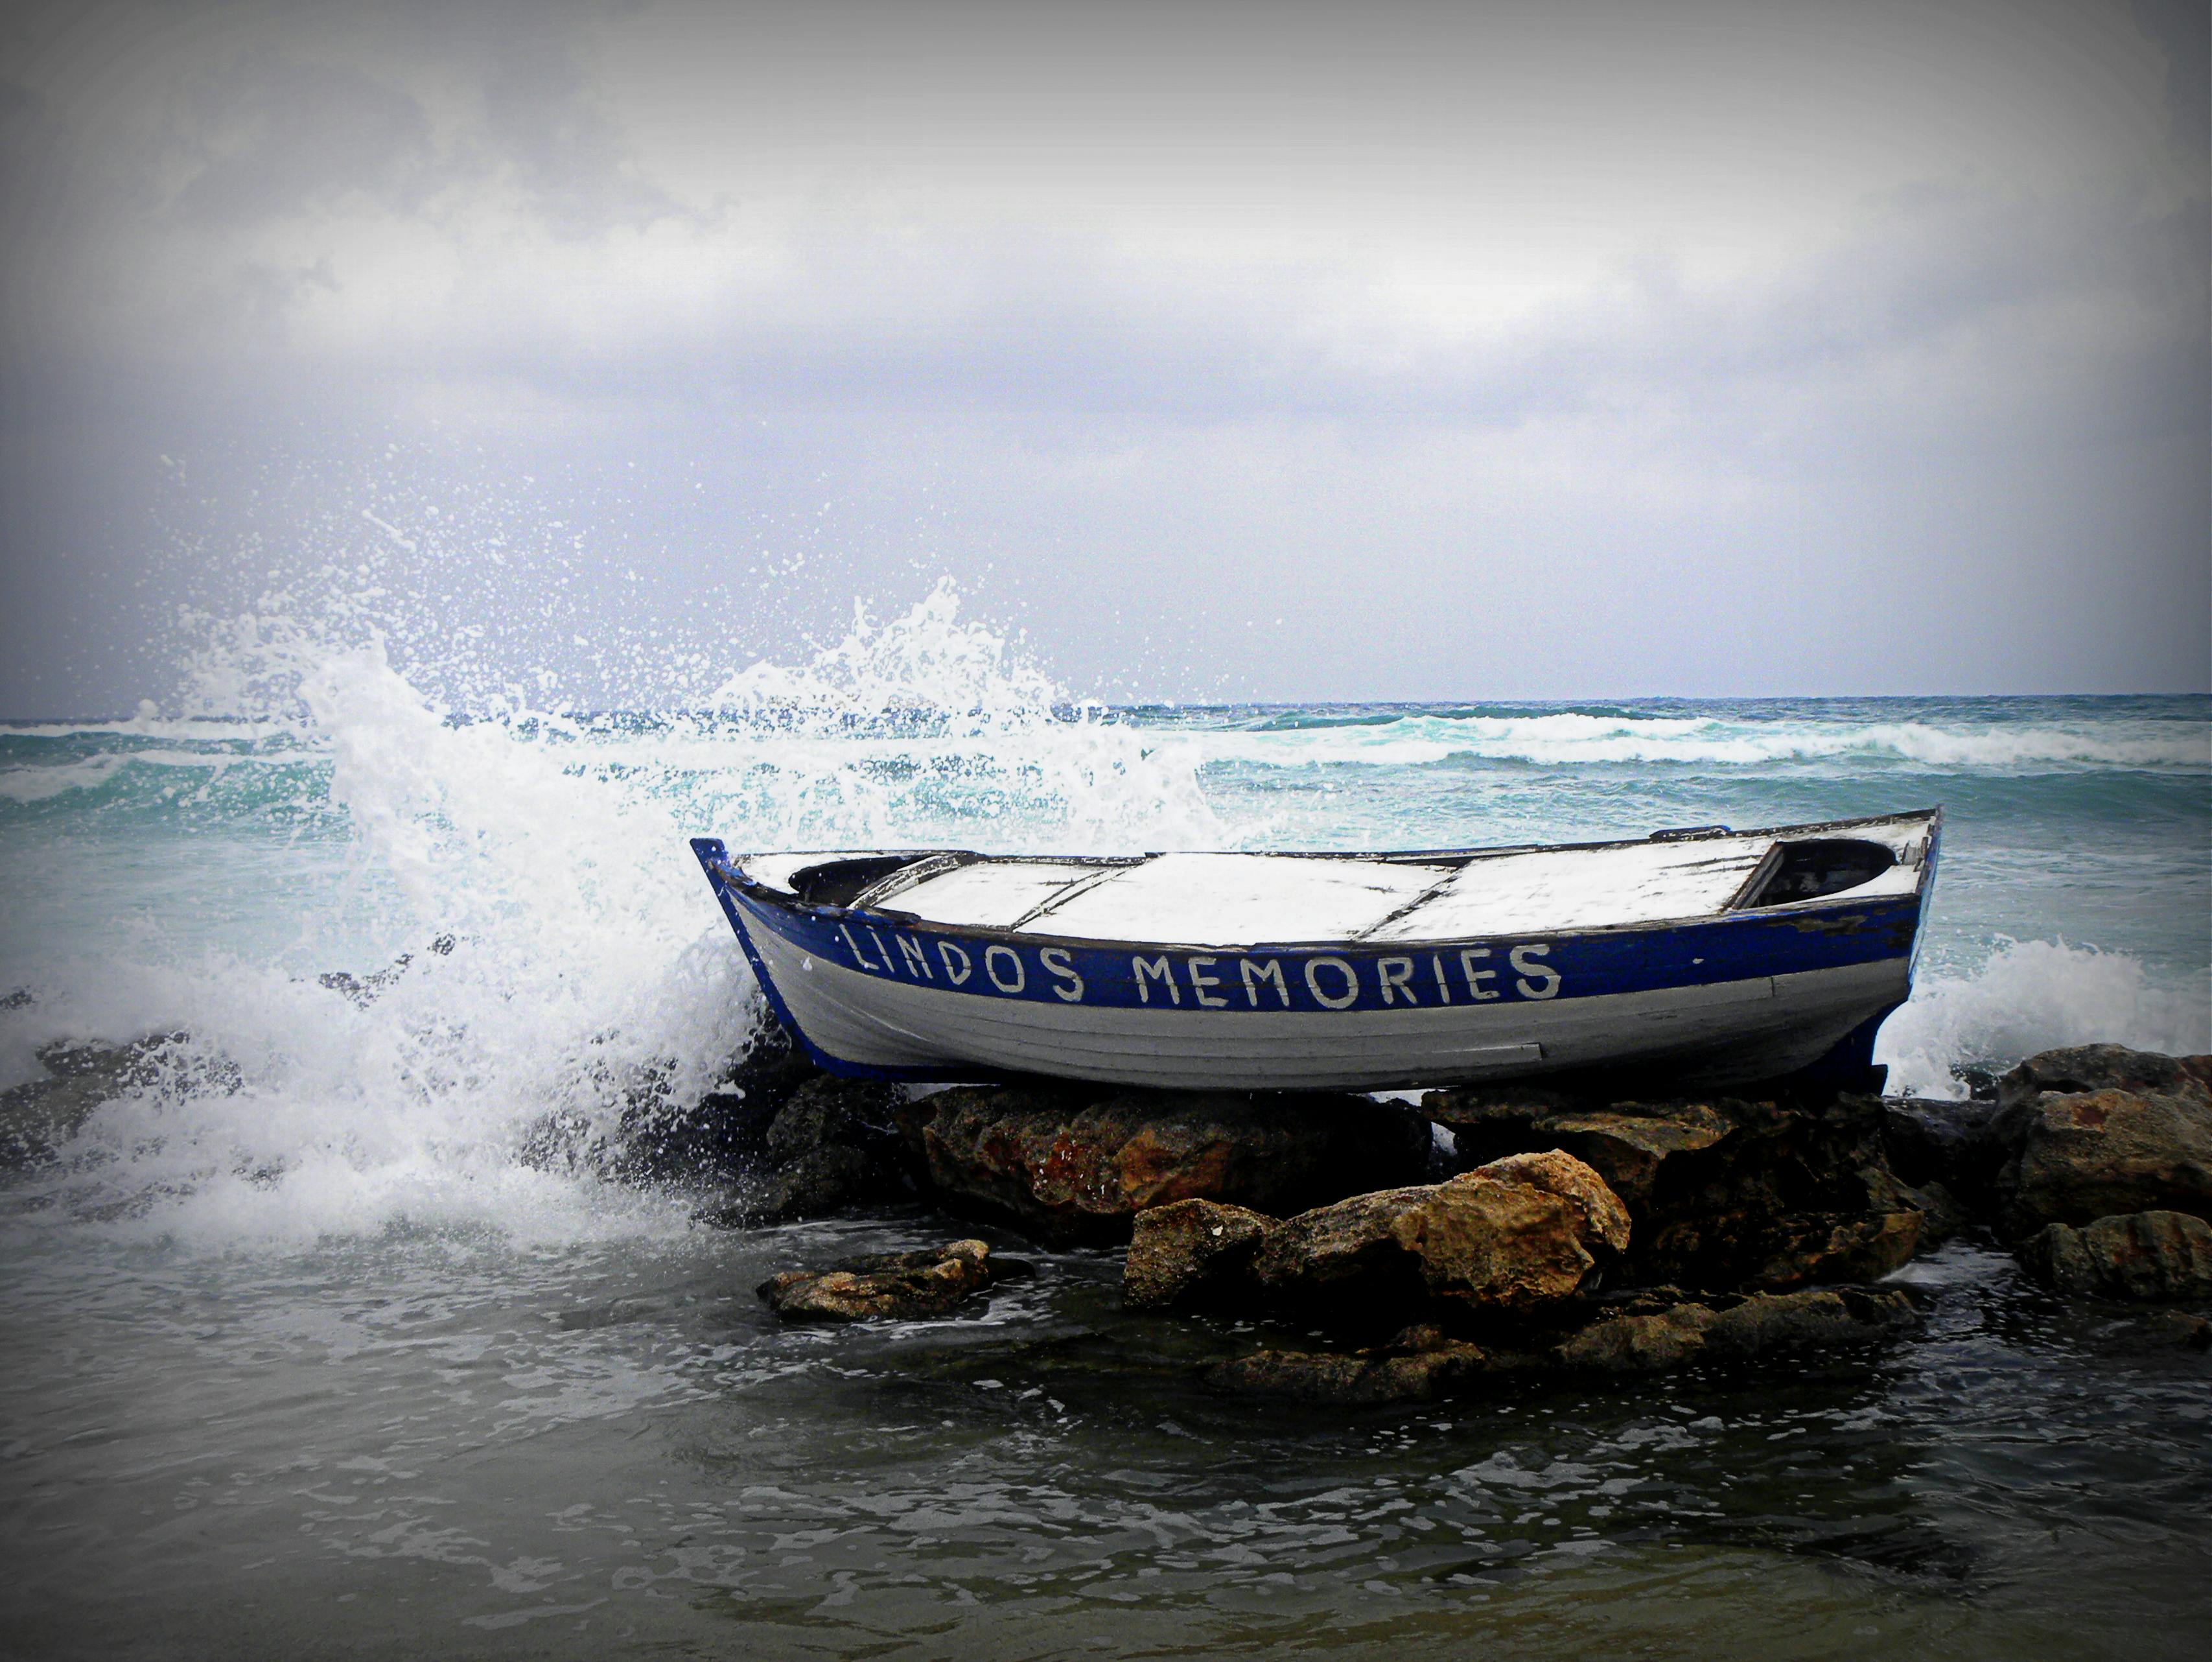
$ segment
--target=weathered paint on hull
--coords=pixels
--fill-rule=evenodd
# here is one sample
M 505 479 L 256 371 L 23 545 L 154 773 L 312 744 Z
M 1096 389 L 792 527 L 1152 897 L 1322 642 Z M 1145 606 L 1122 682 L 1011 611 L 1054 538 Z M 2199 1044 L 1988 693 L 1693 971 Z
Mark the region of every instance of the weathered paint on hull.
M 798 908 L 745 882 L 715 842 L 694 845 L 770 1000 L 817 1062 L 839 1074 L 916 1081 L 974 1080 L 1017 1073 L 1179 1089 L 1381 1089 L 1445 1085 L 1631 1065 L 1662 1068 L 1690 1085 L 1717 1086 L 1774 1077 L 1815 1063 L 1863 1033 L 1907 996 L 1923 896 L 1540 941 L 1426 943 L 1401 951 L 1314 944 L 1231 950 L 1023 939 L 1002 931 L 965 931 L 832 907 Z

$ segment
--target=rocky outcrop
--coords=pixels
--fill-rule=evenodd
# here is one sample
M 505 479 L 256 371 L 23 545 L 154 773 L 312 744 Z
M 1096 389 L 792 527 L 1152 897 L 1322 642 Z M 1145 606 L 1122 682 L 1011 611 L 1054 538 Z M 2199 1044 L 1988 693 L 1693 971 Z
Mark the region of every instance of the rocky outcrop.
M 1990 1159 L 1984 1129 L 1998 1106 L 1993 1098 L 1954 1100 L 1903 1098 L 1883 1101 L 1882 1140 L 1890 1168 L 1901 1181 L 1919 1189 L 1938 1184 L 1953 1196 L 1978 1198 L 1985 1194 L 1997 1162 Z
M 1410 1185 L 1359 1195 L 1279 1221 L 1250 1209 L 1192 1202 L 1139 1215 L 1125 1275 L 1125 1300 L 1136 1307 L 1243 1305 L 1358 1330 L 1440 1318 L 1458 1324 L 1540 1312 L 1583 1294 L 1628 1241 L 1627 1214 L 1594 1171 L 1560 1151 L 1511 1158 L 1437 1184 Z
M 80 1131 L 88 1117 L 103 1105 L 130 1092 L 152 1088 L 167 1080 L 189 1072 L 197 1088 L 223 1090 L 237 1087 L 237 1070 L 228 1062 L 194 1062 L 185 1053 L 188 1036 L 179 1032 L 151 1035 L 118 1046 L 99 1041 L 56 1041 L 34 1052 L 46 1076 L 0 1091 L 0 1167 L 20 1167 L 44 1162 Z
M 995 1258 L 986 1242 L 972 1239 L 954 1241 L 940 1248 L 854 1257 L 823 1271 L 786 1271 L 761 1284 L 757 1292 L 779 1318 L 787 1321 L 851 1321 L 883 1318 L 911 1319 L 944 1314 L 995 1282 L 1028 1270 L 1019 1261 Z
M 1998 1109 L 1982 1133 L 1996 1166 L 1992 1189 L 1999 1227 L 2008 1238 L 2024 1241 L 2054 1222 L 2079 1227 L 2106 1217 L 2162 1209 L 2212 1217 L 2212 1057 L 2171 1057 L 2100 1044 L 2047 1052 L 2029 1059 L 2000 1081 Z
M 1536 1360 L 1522 1353 L 1490 1350 L 1472 1342 L 1449 1339 L 1433 1327 L 1413 1328 L 1383 1346 L 1349 1352 L 1265 1348 L 1211 1366 L 1201 1376 L 1207 1387 L 1225 1395 L 1346 1406 L 1429 1401 L 1490 1375 L 1529 1370 Z
M 1415 1114 L 1364 1098 L 1322 1094 L 1234 1094 L 1091 1091 L 1039 1086 L 957 1087 L 915 1103 L 903 1117 L 936 1198 L 952 1210 L 1002 1221 L 1055 1244 L 1127 1240 L 1138 1215 L 1181 1200 L 1208 1199 L 1281 1215 L 1352 1194 L 1414 1181 L 1425 1174 L 1431 1150 L 1429 1126 Z
M 1697 1361 L 1741 1364 L 1774 1353 L 1861 1344 L 1888 1337 L 1917 1323 L 1918 1307 L 1904 1289 L 1846 1287 L 1698 1301 L 1656 1301 L 1653 1307 L 1628 1309 L 1591 1324 L 1560 1344 L 1552 1355 L 1566 1370 L 1619 1374 L 1660 1372 Z
M 1919 1247 L 1924 1202 L 1889 1169 L 1883 1139 L 1883 1106 L 1876 1099 L 1844 1098 L 1817 1106 L 1725 1099 L 1595 1105 L 1557 1092 L 1521 1087 L 1430 1093 L 1422 1111 L 1451 1129 L 1464 1158 L 1494 1159 L 1505 1153 L 1556 1146 L 1589 1166 L 1626 1203 L 1636 1228 L 1621 1273 L 1632 1283 L 1726 1289 L 1783 1289 L 1816 1282 L 1869 1281 L 1903 1265 Z
M 1264 1349 L 1213 1366 L 1203 1375 L 1208 1386 L 1223 1393 L 1342 1405 L 1422 1401 L 1504 1376 L 1555 1375 L 1646 1376 L 1697 1363 L 1741 1366 L 1771 1357 L 1863 1347 L 1893 1337 L 1917 1323 L 1920 1312 L 1902 1289 L 1845 1288 L 1697 1301 L 1662 1296 L 1644 1299 L 1547 1344 L 1480 1344 L 1454 1338 L 1433 1324 L 1405 1330 L 1382 1346 L 1346 1352 Z
M 1279 1227 L 1278 1221 L 1245 1208 L 1194 1198 L 1149 1208 L 1136 1216 L 1124 1269 L 1123 1298 L 1126 1307 L 1141 1310 L 1206 1307 L 1230 1300 L 1248 1280 L 1252 1262 L 1270 1233 Z
M 767 1137 L 778 1113 L 800 1087 L 823 1075 L 783 1027 L 765 1016 L 749 1048 L 724 1070 L 714 1088 L 690 1103 L 671 1100 L 665 1081 L 655 1080 L 633 1093 L 622 1117 L 617 1175 L 652 1180 L 708 1178 L 726 1180 L 761 1166 L 767 1156 Z
M 2021 1249 L 2021 1262 L 2033 1278 L 2060 1294 L 2146 1301 L 2212 1300 L 2212 1224 L 2189 1214 L 2160 1210 L 2099 1218 L 2078 1230 L 2062 1223 L 2051 1223 Z
M 805 1081 L 778 1106 L 763 1136 L 757 1170 L 696 1215 L 701 1221 L 724 1227 L 789 1221 L 861 1205 L 908 1198 L 915 1191 L 896 1118 L 904 1093 L 892 1085 L 817 1075 Z

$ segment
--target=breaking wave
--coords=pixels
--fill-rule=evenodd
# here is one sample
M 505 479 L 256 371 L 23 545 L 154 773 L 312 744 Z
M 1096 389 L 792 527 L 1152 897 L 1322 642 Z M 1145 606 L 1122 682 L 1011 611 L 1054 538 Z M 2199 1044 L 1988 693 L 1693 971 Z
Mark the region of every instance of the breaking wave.
M 1664 764 L 1752 768 L 1800 763 L 1960 770 L 2011 770 L 2062 767 L 2212 770 L 2212 724 L 2187 717 L 2016 725 L 1966 715 L 1953 721 L 1804 721 L 1802 716 L 1757 714 L 1675 716 L 1574 712 L 1504 715 L 1411 711 L 1389 717 L 1273 718 L 1235 732 L 1207 735 L 1203 743 L 1210 758 L 1280 767 L 1316 764 L 1422 765 L 1460 758 L 1547 765 Z
M 2002 1068 L 2044 1049 L 2106 1042 L 2169 1053 L 2192 1054 L 2212 1050 L 2212 1008 L 2201 989 L 2193 993 L 2154 985 L 2141 960 L 2131 955 L 2047 941 L 2008 941 L 1975 972 L 1950 976 L 1921 974 L 1913 999 L 1884 1023 L 1875 1059 L 1890 1066 L 1889 1091 L 1931 1097 L 1963 1097 L 1968 1089 L 1955 1069 L 1980 1067 Z

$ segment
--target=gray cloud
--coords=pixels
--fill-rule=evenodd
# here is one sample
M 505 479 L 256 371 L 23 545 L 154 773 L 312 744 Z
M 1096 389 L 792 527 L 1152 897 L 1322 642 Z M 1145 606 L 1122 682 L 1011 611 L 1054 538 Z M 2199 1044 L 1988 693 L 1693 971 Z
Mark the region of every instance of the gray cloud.
M 1149 13 L 1085 11 L 1054 36 L 1030 12 L 908 8 L 870 15 L 781 8 L 725 14 L 424 7 L 377 31 L 348 8 L 210 8 L 147 52 L 13 47 L 0 137 L 16 202 L 1 409 L 16 705 L 115 700 L 148 667 L 100 669 L 82 598 L 96 581 L 206 598 L 379 538 L 363 511 L 443 551 L 416 582 L 443 615 L 517 615 L 516 562 L 563 584 L 555 623 L 494 627 L 509 660 L 554 661 L 594 618 L 641 641 L 688 634 L 700 581 L 748 594 L 804 558 L 772 608 L 724 612 L 720 652 L 781 651 L 864 591 L 896 597 L 945 569 L 1019 615 L 1075 679 L 1113 691 L 1434 694 L 2202 685 L 2207 675 L 2208 163 L 2130 98 L 2187 106 L 2185 19 L 2053 8 L 2043 57 L 1966 3 L 1887 12 L 1681 7 L 1668 51 L 1639 63 L 1620 43 L 1652 14 L 1589 8 L 1546 38 L 1530 14 L 1401 8 L 1359 27 L 1340 11 Z M 1618 114 L 1617 129 L 1546 125 L 1547 99 Z M 1333 632 L 1353 621 L 1390 653 L 1351 661 Z M 661 697 L 640 658 L 602 696 Z M 1455 74 L 1513 107 L 1492 123 Z M 188 503 L 154 458 L 189 462 Z

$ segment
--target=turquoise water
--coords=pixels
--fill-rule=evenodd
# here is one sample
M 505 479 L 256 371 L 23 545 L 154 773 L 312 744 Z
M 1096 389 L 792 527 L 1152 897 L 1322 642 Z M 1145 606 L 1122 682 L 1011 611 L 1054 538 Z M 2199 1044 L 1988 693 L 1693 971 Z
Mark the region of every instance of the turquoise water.
M 1020 850 L 1467 845 L 1802 821 L 1942 804 L 1948 838 L 1917 990 L 1877 1051 L 1911 1089 L 1957 1091 L 1954 1070 L 2095 1038 L 2170 1050 L 2212 1049 L 2212 700 L 2039 698 L 1103 709 L 937 599 L 800 662 L 732 674 L 703 713 L 547 712 L 513 688 L 447 710 L 376 645 L 274 625 L 209 644 L 185 683 L 129 719 L 0 728 L 0 981 L 33 999 L 0 1013 L 0 1070 L 29 1078 L 43 1043 L 181 1031 L 167 1072 L 100 1108 L 59 1160 L 0 1190 L 0 1530 L 13 1574 L 7 1647 L 31 1653 L 996 1654 L 1509 1649 L 1809 1655 L 1911 1644 L 1984 1656 L 2109 1654 L 2123 1620 L 2133 1648 L 2177 1656 L 2205 1615 L 2212 1487 L 2205 1365 L 2019 1289 L 2004 1260 L 1968 1245 L 1918 1269 L 1937 1300 L 1928 1335 L 1882 1360 L 1775 1383 L 1684 1379 L 1627 1400 L 1579 1395 L 1335 1417 L 1231 1406 L 1190 1387 L 1191 1362 L 1249 1340 L 1210 1326 L 1121 1319 L 1110 1254 L 1042 1254 L 1042 1273 L 964 1320 L 925 1328 L 793 1335 L 770 1327 L 748 1289 L 768 1271 L 835 1251 L 942 1239 L 952 1225 L 919 1215 L 720 1236 L 689 1226 L 690 1198 L 524 1161 L 528 1128 L 556 1109 L 612 1125 L 625 1093 L 660 1075 L 696 1090 L 748 1032 L 748 981 L 683 839 L 710 832 L 738 847 L 951 844 Z M 318 986 L 317 971 L 374 969 L 407 951 L 410 969 L 366 1008 Z

